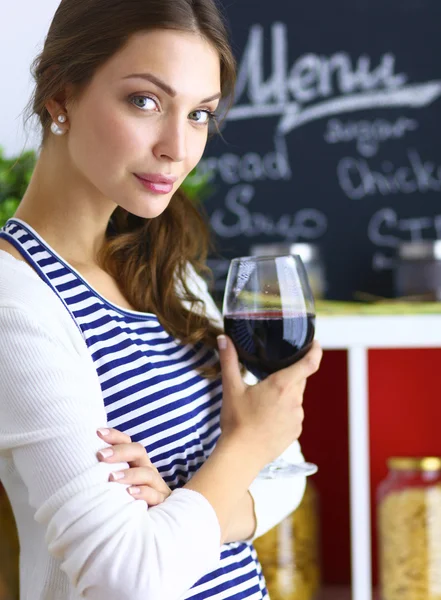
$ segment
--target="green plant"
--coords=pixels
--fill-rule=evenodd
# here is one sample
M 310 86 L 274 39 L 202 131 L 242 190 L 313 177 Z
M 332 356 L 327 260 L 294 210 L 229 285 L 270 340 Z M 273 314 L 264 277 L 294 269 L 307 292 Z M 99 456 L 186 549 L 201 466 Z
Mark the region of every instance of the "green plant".
M 5 158 L 2 148 L 0 148 L 0 228 L 14 214 L 18 205 L 22 198 L 31 178 L 37 157 L 36 152 L 32 150 L 27 151 L 23 153 L 18 157 Z
M 6 222 L 15 212 L 23 196 L 30 181 L 37 158 L 36 152 L 32 150 L 25 152 L 17 157 L 6 158 L 0 146 L 0 227 L 2 227 Z M 182 188 L 191 200 L 198 203 L 202 202 L 212 193 L 213 189 L 209 182 L 210 177 L 209 173 L 200 175 L 195 168 L 182 183 Z
M 183 182 L 181 186 L 188 197 L 193 201 L 197 203 L 203 203 L 214 191 L 214 187 L 210 184 L 211 174 L 210 172 L 203 174 L 198 173 L 197 169 L 194 169 Z

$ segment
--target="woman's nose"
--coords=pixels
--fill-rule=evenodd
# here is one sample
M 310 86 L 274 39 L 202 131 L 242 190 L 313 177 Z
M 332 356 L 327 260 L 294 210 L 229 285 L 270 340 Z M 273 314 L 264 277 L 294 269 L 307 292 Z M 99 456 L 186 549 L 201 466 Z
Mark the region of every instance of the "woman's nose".
M 177 118 L 169 118 L 171 119 L 164 120 L 159 131 L 156 143 L 154 149 L 155 156 L 162 159 L 166 158 L 175 162 L 181 162 L 186 158 L 187 150 L 187 143 L 186 136 L 187 122 Z

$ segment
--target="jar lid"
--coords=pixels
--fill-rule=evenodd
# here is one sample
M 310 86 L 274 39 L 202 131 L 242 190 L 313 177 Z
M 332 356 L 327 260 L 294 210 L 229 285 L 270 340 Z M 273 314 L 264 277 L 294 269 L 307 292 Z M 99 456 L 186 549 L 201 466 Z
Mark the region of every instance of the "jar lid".
M 401 260 L 406 260 L 410 261 L 417 260 L 441 260 L 441 240 L 429 241 L 425 241 L 405 242 L 401 242 L 398 247 L 398 255 Z
M 250 250 L 251 255 L 256 256 L 268 256 L 287 255 L 292 254 L 299 255 L 303 262 L 309 262 L 320 259 L 320 249 L 316 244 L 306 243 L 276 243 L 272 244 L 257 244 L 252 246 Z
M 397 470 L 437 471 L 441 470 L 441 457 L 392 457 L 388 459 L 387 464 L 390 469 Z

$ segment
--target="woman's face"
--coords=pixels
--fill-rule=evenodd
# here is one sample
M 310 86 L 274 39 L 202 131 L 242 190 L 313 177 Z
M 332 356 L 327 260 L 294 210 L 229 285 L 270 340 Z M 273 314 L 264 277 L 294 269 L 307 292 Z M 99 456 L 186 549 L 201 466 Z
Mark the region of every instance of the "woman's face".
M 145 218 L 154 218 L 164 211 L 177 188 L 199 161 L 206 145 L 210 114 L 216 110 L 220 94 L 220 58 L 215 48 L 198 34 L 168 30 L 157 30 L 137 34 L 95 74 L 94 78 L 75 102 L 68 106 L 69 132 L 66 138 L 70 160 L 81 177 L 101 195 L 132 213 Z

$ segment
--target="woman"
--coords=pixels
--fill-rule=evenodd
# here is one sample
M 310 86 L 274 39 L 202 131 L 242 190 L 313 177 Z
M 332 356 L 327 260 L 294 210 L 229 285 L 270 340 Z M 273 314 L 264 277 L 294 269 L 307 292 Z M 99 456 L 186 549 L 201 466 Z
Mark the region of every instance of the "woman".
M 205 254 L 206 232 L 196 211 L 177 188 L 201 158 L 219 100 L 230 96 L 234 82 L 234 62 L 223 23 L 212 0 L 62 0 L 35 65 L 36 86 L 32 107 L 43 127 L 42 146 L 32 180 L 16 214 L 5 226 L 0 241 L 0 477 L 13 504 L 21 545 L 21 599 L 64 600 L 82 597 L 95 600 L 169 600 L 181 598 L 239 599 L 268 597 L 251 539 L 279 521 L 299 503 L 305 486 L 303 477 L 280 482 L 255 480 L 260 468 L 288 448 L 297 461 L 302 459 L 297 441 L 303 419 L 302 398 L 307 377 L 317 370 L 322 353 L 316 345 L 305 359 L 252 387 L 244 383 L 231 340 L 219 335 L 214 307 L 200 276 Z M 132 480 L 158 493 L 147 509 L 141 495 L 133 494 Z M 128 474 L 122 485 L 115 472 Z M 104 454 L 114 447 L 113 459 Z

